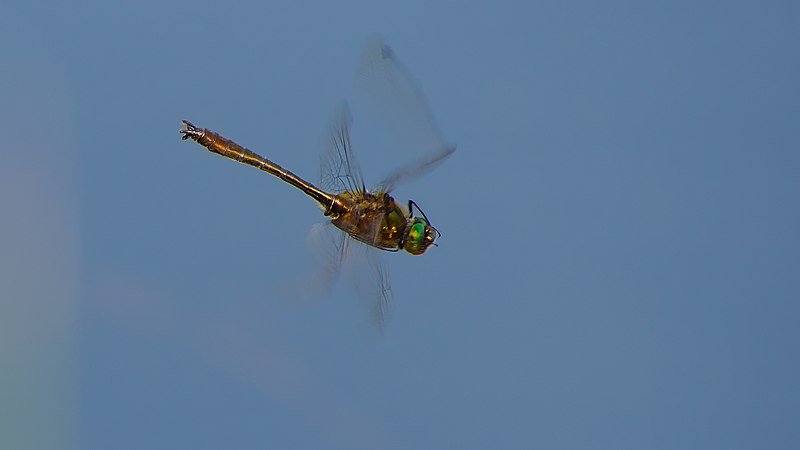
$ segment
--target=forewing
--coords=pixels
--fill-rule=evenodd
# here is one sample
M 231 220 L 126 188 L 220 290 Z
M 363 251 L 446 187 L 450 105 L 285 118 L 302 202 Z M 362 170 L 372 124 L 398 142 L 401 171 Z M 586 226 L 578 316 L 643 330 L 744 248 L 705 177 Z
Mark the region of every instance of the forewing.
M 404 165 L 392 172 L 377 186 L 376 191 L 389 192 L 400 183 L 409 181 L 427 172 L 454 152 L 455 147 L 446 143 L 439 130 L 424 93 L 410 74 L 398 60 L 393 50 L 379 37 L 369 39 L 362 53 L 356 76 L 355 90 L 360 96 L 372 114 L 378 116 L 392 136 L 391 141 L 395 143 L 398 151 L 404 155 L 412 155 L 412 163 Z
M 321 172 L 320 185 L 322 189 L 331 192 L 340 192 L 363 193 L 365 189 L 364 178 L 352 147 L 349 130 L 352 124 L 352 117 L 346 103 L 342 103 L 333 113 L 330 120 L 328 138 L 325 149 L 321 157 Z
M 433 153 L 393 171 L 374 188 L 375 192 L 392 192 L 397 185 L 416 179 L 426 174 L 432 170 L 448 157 L 454 153 L 456 147 L 441 148 L 439 152 Z

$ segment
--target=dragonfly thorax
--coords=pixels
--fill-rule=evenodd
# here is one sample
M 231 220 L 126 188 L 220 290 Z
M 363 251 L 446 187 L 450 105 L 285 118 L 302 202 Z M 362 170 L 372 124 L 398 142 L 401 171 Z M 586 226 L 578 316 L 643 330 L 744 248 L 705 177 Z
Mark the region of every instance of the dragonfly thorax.
M 413 211 L 404 211 L 388 193 L 372 193 L 364 191 L 355 193 L 343 192 L 335 196 L 331 206 L 326 213 L 334 225 L 355 239 L 377 248 L 389 251 L 405 250 L 413 255 L 419 255 L 425 252 L 430 245 L 434 245 L 434 241 L 439 234 L 437 230 L 430 225 L 426 217 L 414 217 Z M 413 202 L 409 202 L 410 208 L 416 206 Z
M 392 197 L 385 193 L 373 193 L 365 192 L 343 192 L 335 196 L 332 206 L 327 213 L 334 225 L 355 239 L 377 248 L 389 251 L 396 251 L 402 248 L 402 241 L 408 220 L 405 214 Z

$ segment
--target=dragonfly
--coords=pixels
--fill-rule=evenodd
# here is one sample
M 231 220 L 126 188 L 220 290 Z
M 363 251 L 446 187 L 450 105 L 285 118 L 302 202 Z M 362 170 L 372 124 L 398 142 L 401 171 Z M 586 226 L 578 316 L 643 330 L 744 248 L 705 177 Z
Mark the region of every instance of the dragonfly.
M 425 174 L 453 154 L 455 147 L 444 143 L 436 127 L 424 96 L 414 81 L 398 61 L 392 49 L 381 39 L 376 37 L 369 40 L 363 52 L 358 72 L 364 86 L 386 104 L 376 106 L 389 108 L 417 124 L 415 131 L 428 142 L 422 157 L 393 171 L 372 189 L 367 188 L 350 139 L 352 117 L 346 104 L 338 109 L 332 120 L 328 146 L 321 159 L 321 179 L 319 187 L 263 156 L 210 129 L 196 126 L 187 120 L 182 121 L 184 128 L 180 130 L 182 140 L 192 140 L 211 152 L 240 163 L 254 167 L 270 174 L 298 189 L 317 202 L 330 223 L 340 231 L 341 242 L 336 244 L 337 252 L 328 268 L 335 274 L 346 258 L 352 241 L 366 245 L 369 249 L 396 252 L 404 251 L 412 255 L 422 255 L 432 246 L 437 246 L 436 241 L 441 235 L 415 201 L 409 199 L 406 207 L 390 194 L 396 186 Z M 379 258 L 370 255 L 369 260 L 376 278 L 377 294 L 374 307 L 374 318 L 381 329 L 393 299 L 388 273 Z

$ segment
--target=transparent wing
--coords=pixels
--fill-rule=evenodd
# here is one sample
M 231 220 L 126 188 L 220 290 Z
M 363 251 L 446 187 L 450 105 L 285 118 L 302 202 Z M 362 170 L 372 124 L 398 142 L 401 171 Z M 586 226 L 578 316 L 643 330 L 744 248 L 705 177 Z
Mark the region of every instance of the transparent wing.
M 382 261 L 379 251 L 368 245 L 353 239 L 329 222 L 314 225 L 309 234 L 307 242 L 312 248 L 319 262 L 318 268 L 308 275 L 305 279 L 303 298 L 321 298 L 331 290 L 335 282 L 345 273 L 344 278 L 355 284 L 359 302 L 369 313 L 371 321 L 378 331 L 382 332 L 391 309 L 392 295 L 389 273 Z
M 383 331 L 386 321 L 390 315 L 393 299 L 389 271 L 383 263 L 381 255 L 375 249 L 368 249 L 367 256 L 368 261 L 375 280 L 375 287 L 372 295 L 373 299 L 372 316 L 373 322 L 379 330 Z
M 383 333 L 387 321 L 390 315 L 393 299 L 390 278 L 388 270 L 384 264 L 379 250 L 359 242 L 354 241 L 353 246 L 358 248 L 353 250 L 354 255 L 353 259 L 356 285 L 360 300 L 369 313 L 372 324 L 379 332 Z
M 359 210 L 352 212 L 352 221 L 359 224 L 359 228 L 358 236 L 354 236 L 354 239 L 367 244 L 373 247 L 388 251 L 396 251 L 396 248 L 388 247 L 383 247 L 381 243 L 381 229 L 383 225 L 385 217 L 385 211 L 370 211 Z
M 306 242 L 315 256 L 317 262 L 316 266 L 306 278 L 307 282 L 304 288 L 308 291 L 306 297 L 313 298 L 318 298 L 329 292 L 340 276 L 342 269 L 347 263 L 350 256 L 352 239 L 329 222 L 315 224 L 310 230 Z
M 453 153 L 456 147 L 446 143 L 439 130 L 424 93 L 410 74 L 399 61 L 391 48 L 379 36 L 369 39 L 362 53 L 356 76 L 355 90 L 360 96 L 371 113 L 378 115 L 389 133 L 393 134 L 391 140 L 398 146 L 399 153 L 406 155 L 415 155 L 412 162 L 389 174 L 378 186 L 376 191 L 389 192 L 400 183 L 409 181 L 429 171 Z
M 399 184 L 413 180 L 428 173 L 432 170 L 448 157 L 454 153 L 455 147 L 441 148 L 440 151 L 427 156 L 402 167 L 392 172 L 374 187 L 374 192 L 391 192 Z
M 352 147 L 349 131 L 352 123 L 352 117 L 346 103 L 342 103 L 333 113 L 329 125 L 329 135 L 325 150 L 321 156 L 320 173 L 320 185 L 322 189 L 331 192 L 340 192 L 363 193 L 365 189 L 364 178 Z

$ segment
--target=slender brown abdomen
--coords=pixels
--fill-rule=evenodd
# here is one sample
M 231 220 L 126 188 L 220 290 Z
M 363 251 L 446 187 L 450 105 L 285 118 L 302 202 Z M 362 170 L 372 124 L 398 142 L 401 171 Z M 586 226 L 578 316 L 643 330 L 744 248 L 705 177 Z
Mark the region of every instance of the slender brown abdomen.
M 196 130 L 192 129 L 193 133 L 186 133 L 187 136 L 212 152 L 222 156 L 257 168 L 273 175 L 301 190 L 319 203 L 326 212 L 326 215 L 330 215 L 332 211 L 336 207 L 333 196 L 323 191 L 286 169 L 266 158 L 209 129 Z

